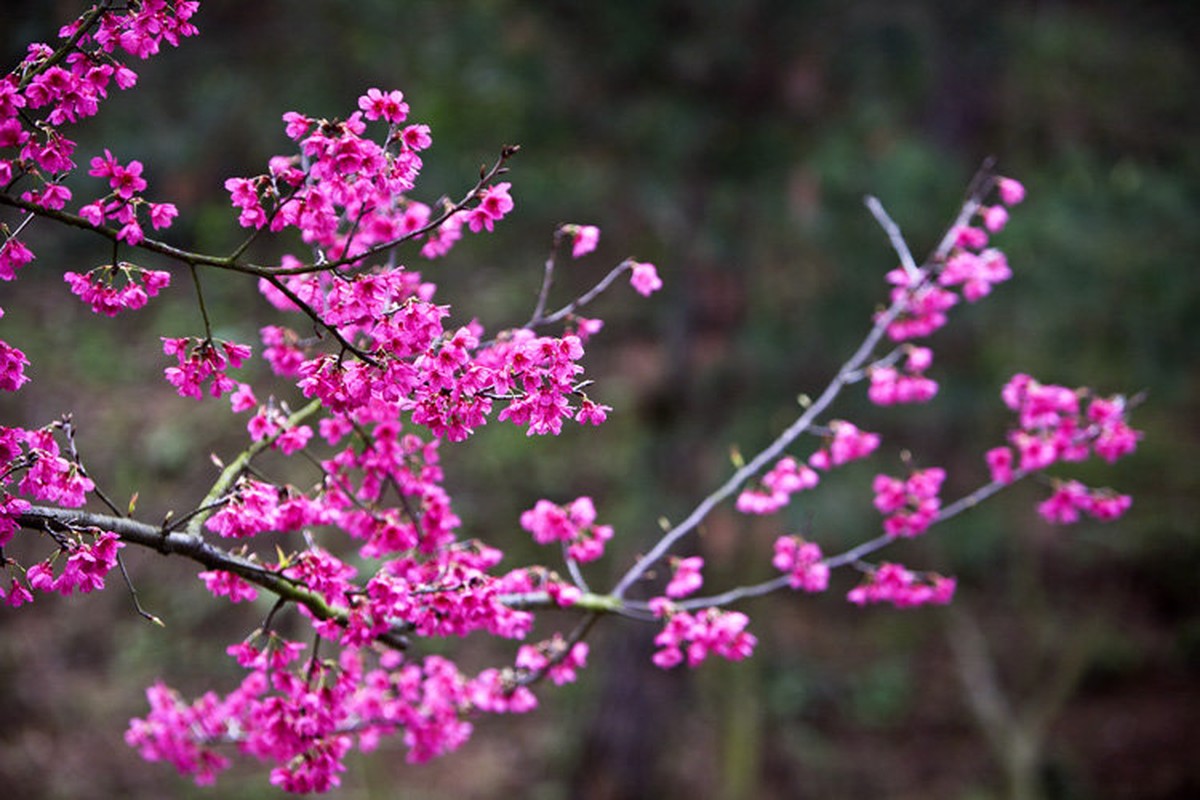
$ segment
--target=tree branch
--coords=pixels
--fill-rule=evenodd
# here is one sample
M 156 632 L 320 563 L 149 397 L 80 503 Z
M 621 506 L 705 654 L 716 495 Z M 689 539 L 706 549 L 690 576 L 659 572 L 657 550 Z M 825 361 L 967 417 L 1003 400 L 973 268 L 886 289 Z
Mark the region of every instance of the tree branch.
M 125 542 L 155 550 L 164 555 L 179 555 L 203 565 L 206 569 L 226 571 L 276 595 L 282 600 L 303 604 L 320 620 L 335 620 L 341 625 L 348 624 L 349 610 L 331 605 L 320 595 L 248 558 L 210 544 L 198 533 L 173 531 L 137 520 L 77 510 L 38 506 L 32 506 L 15 517 L 16 521 L 24 528 L 41 531 L 53 529 L 95 529 L 115 533 Z M 403 628 L 394 628 L 378 637 L 379 641 L 398 649 L 405 649 L 408 643 Z

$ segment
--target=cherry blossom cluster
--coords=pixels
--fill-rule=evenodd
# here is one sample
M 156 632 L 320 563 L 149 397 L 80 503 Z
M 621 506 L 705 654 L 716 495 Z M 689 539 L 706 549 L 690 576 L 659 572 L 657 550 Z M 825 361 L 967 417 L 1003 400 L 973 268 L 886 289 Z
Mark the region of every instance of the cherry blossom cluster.
M 14 280 L 17 276 L 17 270 L 31 262 L 35 256 L 31 250 L 19 239 L 14 236 L 8 236 L 5 230 L 6 237 L 0 249 L 0 280 L 9 281 Z
M 521 645 L 515 662 L 516 668 L 525 670 L 530 674 L 545 674 L 549 680 L 558 685 L 574 682 L 577 677 L 577 671 L 586 666 L 589 645 L 585 642 L 579 642 L 569 645 L 560 634 L 556 633 L 551 639 L 535 645 Z
M 253 585 L 233 573 L 222 570 L 206 570 L 197 574 L 208 591 L 217 597 L 228 597 L 231 603 L 256 600 L 258 596 L 258 592 Z
M 205 526 L 223 538 L 249 538 L 265 531 L 297 531 L 308 525 L 323 523 L 323 509 L 304 495 L 244 476 L 233 490 L 231 496 L 219 510 L 207 519 Z
M 143 59 L 158 50 L 163 40 L 172 45 L 197 31 L 190 21 L 199 3 L 149 0 L 89 13 L 59 31 L 63 44 L 57 49 L 46 43 L 31 43 L 22 61 L 0 81 L 0 189 L 17 192 L 20 200 L 32 209 L 63 210 L 73 195 L 63 182 L 74 167 L 75 141 L 64 132 L 68 126 L 96 114 L 111 85 L 124 90 L 136 84 L 137 74 L 118 58 L 120 51 Z M 0 223 L 0 280 L 14 280 L 17 270 L 33 261 L 34 254 L 17 236 L 33 216 L 28 217 L 15 231 Z M 13 391 L 27 380 L 23 370 L 28 361 L 20 350 L 0 340 L 0 390 Z M 122 235 L 125 240 L 137 239 L 133 191 L 141 169 L 132 161 L 121 179 L 129 194 L 117 205 L 130 211 L 111 210 L 123 222 Z M 176 214 L 173 205 L 150 205 L 151 223 L 164 228 Z M 136 292 L 126 298 L 136 303 Z
M 291 328 L 270 325 L 262 331 L 266 357 L 277 374 L 300 377 L 298 384 L 305 396 L 319 398 L 328 409 L 345 415 L 373 403 L 386 403 L 398 412 L 411 411 L 415 423 L 452 442 L 465 440 L 488 419 L 498 400 L 504 405 L 497 418 L 526 428 L 529 434 L 558 434 L 565 420 L 594 424 L 603 422 L 609 407 L 591 400 L 577 388 L 584 349 L 578 335 L 540 336 L 525 328 L 505 332 L 484 343 L 480 326 L 473 323 L 448 332 L 443 326 L 449 310 L 432 302 L 432 287 L 411 271 L 401 270 L 359 272 L 352 280 L 331 280 L 326 273 L 290 278 L 285 283 L 293 297 L 322 311 L 324 321 L 370 356 L 373 363 L 319 350 L 320 341 L 304 342 Z M 263 293 L 280 308 L 296 310 L 294 302 L 268 283 Z
M 1128 495 L 1119 494 L 1110 489 L 1090 489 L 1078 481 L 1069 480 L 1057 483 L 1051 496 L 1038 505 L 1038 513 L 1049 522 L 1060 524 L 1069 524 L 1079 521 L 1081 512 L 1101 521 L 1110 521 L 1123 515 L 1132 505 L 1132 498 Z
M 206 392 L 213 397 L 219 397 L 237 388 L 236 382 L 228 376 L 227 370 L 241 367 L 251 354 L 251 347 L 219 339 L 188 337 L 162 337 L 162 349 L 165 354 L 176 358 L 177 364 L 164 370 L 165 377 L 181 396 L 200 399 Z
M 830 573 L 830 567 L 825 563 L 820 547 L 815 543 L 804 540 L 802 536 L 779 536 L 774 543 L 774 556 L 772 562 L 776 569 L 788 575 L 791 588 L 813 593 L 821 592 L 827 590 Z
M 190 20 L 199 7 L 197 2 L 145 0 L 126 4 L 122 9 L 97 9 L 63 28 L 58 32 L 64 44 L 57 48 L 45 43 L 32 43 L 20 64 L 0 82 L 0 153 L 15 149 L 17 154 L 0 156 L 0 185 L 7 187 L 23 180 L 34 184 L 21 194 L 23 200 L 46 209 L 61 210 L 72 196 L 61 180 L 75 167 L 72 157 L 77 144 L 62 131 L 65 127 L 96 114 L 111 85 L 127 90 L 137 82 L 137 74 L 117 58 L 118 51 L 143 59 L 158 52 L 163 41 L 173 46 L 197 32 Z M 91 204 L 80 214 L 98 226 L 105 216 L 114 216 L 123 223 L 122 238 L 133 243 L 140 240 L 133 212 L 136 194 L 146 187 L 138 161 L 122 168 L 107 151 L 104 159 L 94 159 L 92 174 L 109 178 L 114 190 L 115 205 Z M 176 214 L 174 206 L 150 204 L 149 211 L 154 227 L 165 227 Z
M 104 588 L 105 578 L 117 564 L 118 551 L 126 545 L 114 532 L 98 532 L 93 542 L 77 541 L 65 545 L 64 550 L 69 554 L 59 575 L 54 575 L 52 558 L 37 563 L 27 568 L 26 577 L 30 587 L 47 593 L 52 592 L 69 595 L 76 591 L 87 593 Z M 15 592 L 10 598 L 11 603 L 16 597 Z M 25 600 L 31 600 L 32 596 L 26 595 Z
M 30 430 L 19 428 L 0 427 L 0 464 L 4 465 L 0 475 L 0 488 L 10 485 L 18 473 L 23 473 L 16 487 L 19 493 L 34 500 L 69 508 L 78 508 L 85 504 L 87 494 L 96 487 L 76 461 L 64 454 L 55 435 L 58 424 L 53 424 L 40 429 Z
M 978 252 L 966 248 L 973 242 L 979 240 L 979 235 L 970 236 L 963 232 L 964 249 L 959 250 L 950 256 L 938 276 L 938 283 L 943 286 L 961 286 L 964 298 L 969 302 L 975 302 L 989 294 L 994 285 L 1012 278 L 1005 254 L 993 248 L 984 249 Z M 966 229 L 973 232 L 978 229 Z
M 520 519 L 521 527 L 530 532 L 535 542 L 543 545 L 558 542 L 564 543 L 569 557 L 578 562 L 594 561 L 603 555 L 605 545 L 613 536 L 612 526 L 595 524 L 597 513 L 591 497 L 580 497 L 565 505 L 558 505 L 544 499 L 537 502 L 533 508 L 522 513 Z
M 1007 406 L 1017 414 L 1018 427 L 1008 435 L 1010 445 L 1017 451 L 1019 468 L 1024 471 L 1041 470 L 1059 461 L 1074 462 L 1085 460 L 1093 454 L 1111 463 L 1133 452 L 1141 435 L 1127 423 L 1127 402 L 1122 396 L 1106 397 L 1093 396 L 1086 390 L 1041 383 L 1026 374 L 1017 374 L 1003 389 L 1002 398 Z M 1002 470 L 994 471 L 994 478 L 1001 480 L 1007 477 Z M 1004 456 L 993 455 L 991 459 L 1003 464 Z
M 844 420 L 834 420 L 829 423 L 830 435 L 827 439 L 825 446 L 813 453 L 808 462 L 810 466 L 820 470 L 826 471 L 853 461 L 866 458 L 878 448 L 881 440 L 878 434 L 861 430 L 852 423 Z
M 429 259 L 444 255 L 460 236 L 463 225 L 473 232 L 488 231 L 514 208 L 509 181 L 481 187 L 473 196 L 473 207 L 449 209 L 439 225 L 432 225 L 433 209 L 406 196 L 415 186 L 424 162 L 419 154 L 433 144 L 428 124 L 405 124 L 410 109 L 401 91 L 372 88 L 357 100 L 359 109 L 343 120 L 316 119 L 295 111 L 284 114 L 286 135 L 298 144 L 298 154 L 271 158 L 268 172 L 251 178 L 230 178 L 224 183 L 242 226 L 276 232 L 291 227 L 300 231 L 304 241 L 320 249 L 329 259 L 350 261 L 379 246 L 423 235 L 426 241 L 421 254 Z M 366 136 L 369 122 L 382 122 L 387 125 L 381 144 Z
M 593 402 L 581 394 L 581 404 L 577 409 L 569 402 L 576 393 L 575 385 L 583 369 L 578 363 L 583 355 L 582 343 L 577 336 L 568 334 L 560 338 L 535 336 L 527 329 L 521 329 L 506 337 L 480 355 L 487 374 L 492 378 L 491 388 L 499 396 L 507 396 L 508 403 L 497 417 L 527 428 L 527 434 L 559 434 L 565 419 L 596 425 L 605 421 L 608 407 Z
M 491 581 L 483 571 L 497 562 L 499 551 L 478 547 L 445 549 L 435 560 L 397 559 L 359 590 L 350 583 L 355 571 L 324 550 L 308 550 L 290 565 L 278 564 L 273 569 L 331 602 L 351 608 L 345 617 L 314 620 L 320 634 L 343 645 L 337 660 L 301 659 L 304 646 L 269 634 L 228 649 L 247 673 L 239 688 L 222 698 L 211 692 L 190 704 L 161 683 L 149 688 L 150 714 L 132 722 L 125 739 L 149 760 L 165 760 L 201 783 L 210 783 L 230 762 L 214 748 L 225 742 L 237 740 L 242 751 L 274 764 L 272 782 L 290 792 L 325 791 L 338 785 L 344 757 L 355 744 L 364 751 L 375 749 L 382 737 L 402 732 L 410 761 L 422 762 L 456 749 L 470 737 L 472 712 L 519 713 L 536 707 L 536 696 L 518 680 L 520 674 L 544 674 L 555 684 L 569 683 L 586 663 L 587 643 L 568 644 L 560 636 L 519 649 L 514 669 L 486 669 L 473 679 L 461 674 L 451 661 L 434 655 L 413 660 L 392 649 L 375 658 L 368 646 L 384 631 L 397 627 L 421 635 L 462 635 L 481 626 L 497 636 L 520 637 L 528 630 L 530 615 L 510 610 L 491 589 L 533 586 L 525 575 Z M 235 601 L 250 599 L 243 580 L 219 570 L 202 575 L 211 591 Z
M 271 783 L 292 793 L 325 792 L 340 785 L 346 754 L 356 745 L 365 751 L 374 750 L 382 738 L 403 731 L 409 762 L 421 763 L 459 748 L 471 736 L 470 712 L 506 713 L 526 711 L 537 704 L 529 690 L 515 685 L 499 670 L 487 670 L 473 678 L 463 675 L 451 661 L 435 655 L 412 660 L 393 650 L 377 658 L 358 648 L 344 648 L 337 659 L 303 658 L 304 646 L 269 633 L 230 647 L 229 653 L 247 673 L 239 687 L 223 697 L 211 692 L 189 704 L 161 682 L 147 690 L 150 713 L 132 722 L 125 740 L 148 760 L 168 762 L 201 784 L 210 784 L 231 762 L 215 748 L 227 741 L 238 741 L 241 751 L 272 765 Z M 587 648 L 572 650 L 575 664 L 582 663 Z M 557 673 L 565 678 L 570 667 Z
M 1011 271 L 1003 253 L 988 246 L 989 232 L 999 232 L 1008 220 L 1007 206 L 1016 205 L 1024 199 L 1025 188 L 1014 179 L 1002 177 L 995 182 L 1003 206 L 980 206 L 977 213 L 985 228 L 964 224 L 953 230 L 953 246 L 942 262 L 934 264 L 932 269 L 909 265 L 896 268 L 886 275 L 892 285 L 891 302 L 899 306 L 899 313 L 888 323 L 887 332 L 894 342 L 927 337 L 946 324 L 948 310 L 958 303 L 958 296 L 949 287 L 962 287 L 963 297 L 972 303 L 989 294 L 994 285 L 1011 278 Z
M 665 596 L 651 601 L 651 607 L 657 617 L 665 619 L 665 626 L 656 636 L 654 642 L 658 649 L 653 657 L 654 664 L 665 670 L 685 662 L 690 667 L 696 667 L 713 654 L 732 661 L 743 660 L 751 655 L 757 643 L 757 637 L 745 630 L 750 620 L 744 613 L 711 607 L 695 613 L 679 610 Z
M 915 470 L 904 480 L 882 474 L 876 476 L 873 483 L 875 508 L 885 515 L 883 526 L 887 536 L 910 538 L 925 532 L 936 519 L 941 506 L 938 494 L 945 477 L 945 471 L 940 468 L 928 468 L 923 470 Z
M 24 370 L 30 363 L 23 351 L 0 339 L 0 390 L 13 392 L 29 380 Z M 11 281 L 17 277 L 16 271 L 30 262 L 33 258 L 33 254 L 16 236 L 8 236 L 7 226 L 0 225 L 0 234 L 5 235 L 5 239 L 0 245 L 0 280 Z M 3 308 L 0 308 L 0 318 L 4 315 Z
M 170 284 L 170 273 L 159 270 L 147 270 L 125 262 L 114 265 L 102 266 L 83 274 L 68 271 L 63 277 L 73 293 L 91 306 L 93 312 L 113 317 L 125 310 L 136 310 L 145 306 L 149 298 L 155 296 Z M 116 284 L 119 276 L 122 284 Z
M 0 461 L 7 465 L 0 475 L 0 549 L 6 545 L 18 529 L 16 518 L 31 508 L 29 501 L 9 494 L 8 488 L 17 472 L 25 473 L 15 487 L 20 493 L 37 500 L 69 507 L 82 506 L 94 485 L 77 464 L 63 456 L 50 428 L 34 431 L 0 427 Z M 0 599 L 7 597 L 8 605 L 17 606 L 32 601 L 31 589 L 68 595 L 76 591 L 87 593 L 104 587 L 104 578 L 116 565 L 117 551 L 125 546 L 114 533 L 93 529 L 55 533 L 56 550 L 50 557 L 29 567 L 24 573 L 24 584 L 14 570 L 7 593 L 0 589 Z M 59 576 L 54 574 L 54 563 L 62 552 L 68 554 Z M 5 567 L 16 566 L 14 561 L 5 558 Z
M 164 41 L 176 46 L 181 38 L 197 33 L 190 20 L 200 4 L 193 2 L 168 3 L 163 0 L 145 0 L 127 4 L 124 9 L 86 15 L 59 30 L 59 37 L 71 45 L 61 51 L 43 42 L 30 45 L 25 59 L 7 76 L 5 89 L 0 90 L 0 118 L 8 131 L 10 119 L 32 120 L 31 115 L 19 119 L 15 110 L 40 111 L 40 120 L 18 144 L 23 147 L 13 172 L 34 170 L 34 164 L 52 175 L 70 170 L 69 157 L 75 146 L 56 129 L 96 114 L 112 83 L 125 90 L 136 84 L 136 73 L 114 57 L 118 50 L 143 59 L 157 52 Z M 37 141 L 36 132 L 45 135 L 45 141 Z
M 1101 397 L 1087 390 L 1042 383 L 1023 373 L 1013 377 L 1002 390 L 1002 400 L 1017 416 L 1017 426 L 1008 433 L 1009 446 L 996 447 L 987 452 L 986 459 L 993 481 L 1003 484 L 1013 481 L 1018 475 L 1041 471 L 1061 462 L 1081 462 L 1094 455 L 1111 463 L 1133 452 L 1142 434 L 1128 424 L 1129 403 L 1123 396 Z M 1116 519 L 1132 505 L 1132 499 L 1108 489 L 1089 489 L 1077 481 L 1058 481 L 1051 497 L 1039 505 L 1039 513 L 1050 522 L 1062 524 L 1078 521 L 1080 511 L 1102 521 Z
M 126 166 L 121 165 L 109 150 L 105 150 L 104 157 L 93 157 L 88 175 L 107 179 L 111 189 L 110 194 L 80 208 L 80 216 L 99 228 L 107 220 L 114 220 L 122 225 L 115 238 L 137 246 L 145 237 L 144 230 L 137 218 L 138 209 L 145 208 L 153 229 L 167 229 L 178 215 L 178 209 L 172 203 L 154 203 L 143 200 L 138 194 L 148 186 L 146 181 L 142 176 L 143 164 L 135 159 Z
M 819 474 L 807 464 L 797 462 L 792 456 L 784 456 L 760 479 L 761 487 L 745 489 L 739 495 L 736 502 L 737 509 L 743 513 L 752 514 L 772 514 L 786 506 L 793 494 L 816 486 L 820 482 Z
M 817 470 L 826 471 L 853 461 L 866 458 L 878 448 L 880 441 L 878 434 L 860 430 L 856 425 L 844 420 L 833 420 L 829 424 L 824 446 L 812 453 L 805 465 L 790 456 L 782 457 L 761 479 L 758 486 L 745 489 L 738 496 L 736 506 L 739 511 L 750 514 L 772 514 L 786 506 L 791 496 L 800 491 L 814 488 L 821 481 Z
M 11 490 L 34 500 L 68 508 L 82 507 L 95 485 L 76 461 L 63 451 L 55 434 L 64 424 L 56 424 L 35 430 L 0 426 L 0 505 L 0 549 L 7 545 L 19 528 L 17 518 L 31 508 L 29 500 L 12 495 Z M 117 552 L 126 545 L 115 534 L 93 528 L 54 531 L 55 551 L 49 557 L 28 567 L 21 581 L 14 561 L 3 558 L 3 565 L 12 571 L 8 592 L 0 591 L 0 598 L 6 597 L 9 605 L 18 606 L 33 600 L 31 589 L 68 595 L 76 591 L 87 593 L 104 587 L 104 578 L 116 565 Z M 55 563 L 64 552 L 65 562 L 57 577 L 54 572 Z
M 926 347 L 907 345 L 904 349 L 906 354 L 902 370 L 890 364 L 880 364 L 869 369 L 870 381 L 868 396 L 873 403 L 886 406 L 896 404 L 929 402 L 936 394 L 939 388 L 936 382 L 923 374 L 932 365 L 932 350 Z
M 894 342 L 927 337 L 944 326 L 948 320 L 947 311 L 958 303 L 958 296 L 953 292 L 943 288 L 930 279 L 927 269 L 908 270 L 898 267 L 887 273 L 887 281 L 894 286 L 891 292 L 891 302 L 902 309 L 887 327 L 888 335 Z
M 0 339 L 0 390 L 12 392 L 17 390 L 30 379 L 25 373 L 25 369 L 29 364 L 28 359 L 22 351 Z
M 334 424 L 322 426 L 325 439 L 342 443 L 342 449 L 320 463 L 327 478 L 319 489 L 323 506 L 330 510 L 338 527 L 355 540 L 362 541 L 361 554 L 368 558 L 384 558 L 416 548 L 422 552 L 431 554 L 454 543 L 460 521 L 442 484 L 444 474 L 440 465 L 438 439 L 427 440 L 413 432 L 406 432 L 386 406 L 380 405 L 374 409 L 381 417 L 358 415 L 359 425 L 373 424 L 369 435 L 356 433 L 348 438 L 335 416 Z M 398 492 L 401 499 L 399 508 L 377 507 L 387 490 Z
M 671 557 L 672 576 L 664 591 L 667 598 L 676 599 L 685 597 L 699 590 L 703 584 L 702 571 L 704 560 L 700 555 L 685 558 Z
M 952 600 L 956 586 L 956 579 L 934 574 L 919 575 L 898 564 L 883 562 L 867 573 L 864 581 L 849 592 L 846 599 L 859 606 L 884 603 L 900 608 L 910 608 L 929 604 L 946 605 Z

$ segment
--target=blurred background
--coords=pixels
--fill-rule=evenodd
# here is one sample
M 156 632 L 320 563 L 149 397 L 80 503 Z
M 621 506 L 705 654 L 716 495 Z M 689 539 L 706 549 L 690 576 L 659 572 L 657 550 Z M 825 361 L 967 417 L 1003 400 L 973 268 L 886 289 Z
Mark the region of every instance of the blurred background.
M 860 610 L 842 601 L 855 576 L 839 574 L 825 597 L 777 596 L 743 604 L 761 644 L 750 662 L 663 673 L 649 664 L 654 630 L 612 620 L 594 632 L 591 666 L 577 686 L 541 691 L 542 709 L 523 719 L 483 719 L 463 750 L 423 768 L 406 765 L 398 743 L 352 762 L 337 797 L 356 798 L 1184 798 L 1200 796 L 1194 729 L 1200 714 L 1200 479 L 1196 343 L 1200 332 L 1200 105 L 1195 3 L 757 0 L 563 2 L 330 0 L 309 2 L 206 0 L 196 20 L 202 35 L 140 66 L 138 89 L 115 97 L 79 133 L 81 164 L 105 146 L 146 163 L 150 199 L 174 201 L 183 212 L 167 239 L 194 249 L 226 253 L 242 236 L 221 186 L 227 176 L 260 173 L 270 155 L 288 151 L 279 115 L 346 116 L 366 87 L 400 88 L 435 140 L 417 196 L 460 195 L 504 144 L 522 144 L 511 175 L 517 208 L 492 236 L 467 238 L 444 262 L 412 265 L 439 285 L 439 297 L 493 330 L 528 318 L 556 223 L 598 224 L 604 232 L 596 255 L 560 266 L 556 297 L 564 303 L 627 255 L 657 263 L 666 288 L 646 302 L 621 282 L 592 309 L 608 323 L 586 356 L 595 397 L 616 407 L 606 426 L 533 441 L 499 423 L 443 455 L 465 533 L 506 547 L 511 567 L 538 558 L 516 521 L 537 499 L 589 495 L 619 535 L 609 559 L 589 572 L 594 586 L 607 586 L 655 536 L 660 518 L 678 520 L 730 471 L 730 451 L 754 454 L 794 417 L 798 392 L 818 393 L 865 333 L 895 257 L 861 199 L 877 194 L 920 254 L 933 247 L 985 156 L 1030 192 L 997 242 L 1008 254 L 1016 277 L 931 339 L 941 393 L 930 408 L 873 409 L 853 390 L 837 413 L 885 436 L 879 457 L 838 473 L 779 517 L 752 521 L 720 509 L 688 551 L 706 557 L 710 589 L 767 578 L 774 536 L 803 530 L 830 552 L 876 534 L 869 483 L 876 471 L 898 472 L 900 451 L 948 470 L 947 498 L 986 480 L 981 454 L 1005 434 L 999 386 L 1017 370 L 1047 382 L 1148 395 L 1133 419 L 1146 436 L 1134 458 L 1056 473 L 1133 494 L 1133 511 L 1116 524 L 1049 527 L 1033 512 L 1046 487 L 1025 484 L 884 557 L 960 578 L 953 610 Z M 258 764 L 242 764 L 207 792 L 140 758 L 121 741 L 128 718 L 145 712 L 143 688 L 158 677 L 188 693 L 231 689 L 239 678 L 221 651 L 259 624 L 265 611 L 204 600 L 190 564 L 128 550 L 125 558 L 143 604 L 168 623 L 164 631 L 140 621 L 117 577 L 99 598 L 39 598 L 33 607 L 0 610 L 0 786 L 20 798 L 274 797 Z M 37 222 L 27 237 L 40 258 L 1 294 L 0 336 L 28 352 L 33 382 L 0 404 L 3 424 L 37 426 L 73 410 L 85 464 L 118 503 L 137 491 L 144 519 L 192 507 L 214 477 L 209 452 L 228 458 L 244 445 L 223 404 L 180 400 L 163 381 L 159 337 L 202 331 L 186 273 L 145 310 L 113 323 L 70 298 L 60 274 L 92 267 L 110 257 L 101 241 Z M 201 275 L 219 335 L 251 343 L 274 315 L 246 280 L 222 274 Z M 79 12 L 79 3 L 7 0 L 0 42 L 6 66 Z M 462 650 L 467 667 L 512 656 L 474 638 Z M 40 558 L 44 544 L 14 544 L 9 556 Z M 84 175 L 76 199 L 99 193 Z

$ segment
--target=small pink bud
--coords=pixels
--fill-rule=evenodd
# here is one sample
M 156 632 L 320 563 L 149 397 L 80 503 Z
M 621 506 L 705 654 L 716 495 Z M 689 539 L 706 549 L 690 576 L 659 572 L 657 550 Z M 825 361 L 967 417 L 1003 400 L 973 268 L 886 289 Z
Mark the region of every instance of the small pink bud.
M 1014 179 L 1005 177 L 1000 177 L 997 182 L 997 186 L 1002 202 L 1008 206 L 1012 206 L 1021 203 L 1025 197 L 1025 188 L 1020 182 Z

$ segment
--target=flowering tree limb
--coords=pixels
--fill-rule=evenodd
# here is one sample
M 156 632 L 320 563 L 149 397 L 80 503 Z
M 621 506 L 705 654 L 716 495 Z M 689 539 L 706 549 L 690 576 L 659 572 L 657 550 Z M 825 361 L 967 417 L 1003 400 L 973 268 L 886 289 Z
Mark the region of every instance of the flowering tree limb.
M 160 682 L 148 690 L 149 712 L 131 723 L 126 740 L 148 760 L 164 760 L 204 784 L 228 765 L 227 744 L 272 765 L 271 782 L 293 792 L 324 791 L 338 785 L 347 752 L 399 734 L 418 763 L 452 751 L 469 738 L 474 715 L 526 712 L 537 706 L 534 685 L 571 682 L 588 658 L 587 636 L 602 618 L 620 617 L 659 626 L 654 662 L 663 668 L 751 656 L 757 641 L 737 601 L 782 590 L 826 591 L 831 570 L 849 567 L 863 576 L 847 600 L 907 607 L 951 601 L 955 579 L 867 558 L 898 539 L 920 536 L 1023 477 L 1093 457 L 1115 462 L 1137 447 L 1127 399 L 1013 376 L 1000 395 L 1016 419 L 1004 443 L 984 454 L 990 481 L 952 504 L 941 505 L 945 470 L 906 463 L 904 475 L 876 474 L 869 500 L 881 515 L 881 533 L 837 555 L 824 555 L 812 531 L 777 536 L 770 580 L 704 594 L 704 559 L 676 552 L 713 510 L 729 500 L 741 514 L 772 515 L 844 464 L 872 456 L 881 437 L 831 414 L 847 388 L 865 382 L 867 398 L 882 407 L 933 400 L 932 349 L 917 343 L 945 325 L 952 306 L 979 301 L 1012 274 L 1003 253 L 989 244 L 1025 193 L 1022 185 L 984 165 L 939 244 L 920 265 L 882 202 L 866 201 L 897 254 L 888 302 L 829 383 L 771 442 L 700 499 L 687 517 L 658 536 L 606 593 L 590 589 L 580 565 L 600 559 L 616 533 L 590 497 L 542 499 L 513 522 L 563 561 L 499 571 L 503 542 L 462 538 L 440 459 L 441 448 L 463 446 L 483 424 L 509 423 L 531 435 L 557 435 L 566 424 L 601 425 L 612 408 L 588 396 L 581 359 L 603 322 L 577 315 L 627 273 L 633 291 L 648 297 L 663 287 L 654 264 L 625 258 L 586 292 L 548 313 L 559 250 L 569 241 L 573 260 L 593 252 L 600 229 L 573 223 L 558 227 L 532 313 L 525 325 L 488 332 L 476 321 L 453 327 L 432 283 L 399 261 L 398 247 L 409 244 L 425 262 L 444 256 L 465 234 L 486 235 L 514 209 L 507 145 L 460 200 L 423 203 L 414 196 L 432 137 L 427 125 L 411 122 L 403 92 L 369 88 L 345 118 L 319 120 L 294 111 L 282 115 L 288 152 L 271 159 L 262 175 L 229 178 L 224 185 L 246 238 L 226 257 L 166 245 L 146 232 L 170 227 L 180 210 L 148 198 L 142 163 L 105 152 L 88 163 L 103 193 L 78 207 L 64 181 L 76 168 L 71 126 L 98 111 L 110 88 L 130 89 L 137 77 L 122 59 L 148 57 L 193 35 L 198 2 L 146 0 L 118 5 L 101 2 L 62 29 L 58 47 L 38 43 L 0 84 L 0 205 L 19 211 L 19 221 L 0 230 L 0 280 L 15 280 L 35 259 L 23 239 L 32 221 L 88 231 L 112 243 L 112 262 L 65 279 L 71 293 L 108 317 L 144 307 L 173 277 L 120 259 L 123 252 L 154 253 L 187 270 L 197 289 L 202 335 L 161 338 L 165 378 L 185 399 L 227 399 L 249 441 L 198 502 L 156 525 L 120 513 L 83 467 L 68 417 L 37 428 L 0 427 L 0 548 L 17 535 L 45 536 L 46 557 L 26 565 L 5 557 L 10 605 L 24 605 L 40 593 L 100 590 L 128 544 L 194 560 L 206 591 L 235 604 L 270 595 L 270 610 L 260 628 L 227 649 L 246 674 L 233 690 L 188 701 Z M 235 379 L 254 346 L 215 338 L 199 275 L 210 268 L 249 277 L 278 318 L 261 329 L 262 359 L 288 386 L 289 397 L 259 397 L 252 384 Z M 519 645 L 513 662 L 468 674 L 449 656 L 423 654 L 419 642 L 481 633 L 509 641 L 528 638 L 537 613 L 560 611 L 574 624 L 538 642 Z M 1070 480 L 1049 480 L 1053 492 L 1037 509 L 1050 522 L 1116 518 L 1129 507 L 1130 497 Z M 250 243 L 290 231 L 298 235 L 308 255 L 281 254 L 277 264 L 253 264 L 244 258 Z M 304 487 L 273 480 L 260 463 L 267 452 L 304 459 L 315 477 Z M 0 340 L 0 390 L 17 391 L 27 382 L 25 353 Z M 284 609 L 294 609 L 310 627 L 311 644 L 285 639 L 273 622 Z M 298 313 L 317 335 L 304 337 L 286 320 Z M 798 449 L 805 433 L 820 441 L 810 452 Z M 113 513 L 86 510 L 93 497 Z M 276 547 L 255 549 L 269 532 Z

